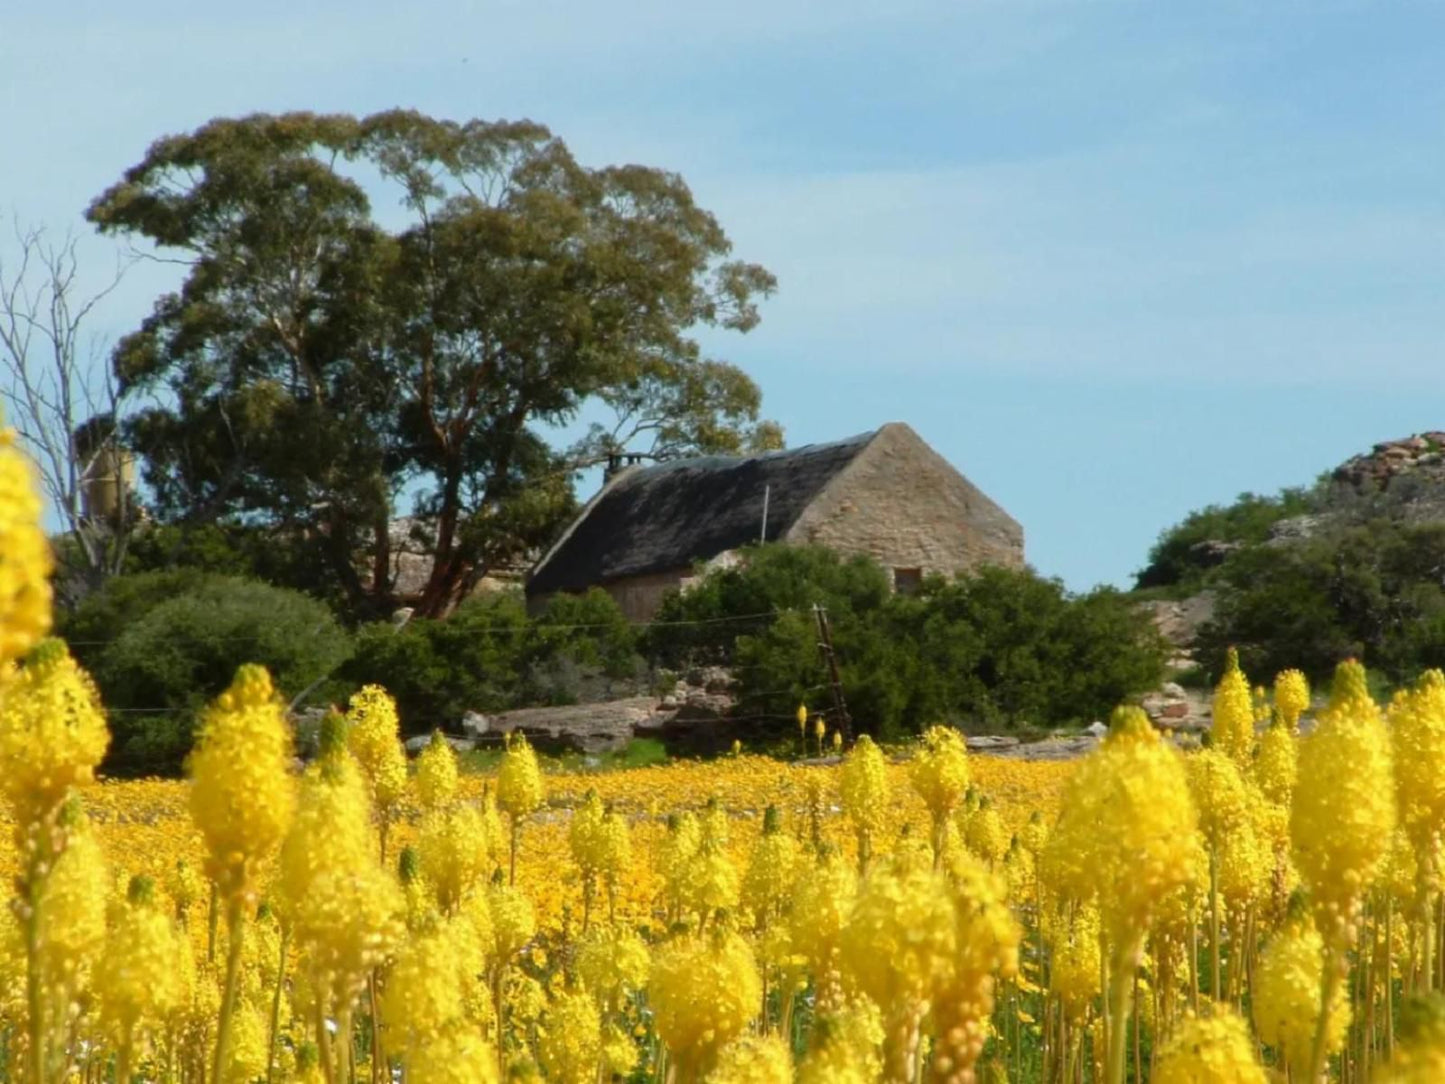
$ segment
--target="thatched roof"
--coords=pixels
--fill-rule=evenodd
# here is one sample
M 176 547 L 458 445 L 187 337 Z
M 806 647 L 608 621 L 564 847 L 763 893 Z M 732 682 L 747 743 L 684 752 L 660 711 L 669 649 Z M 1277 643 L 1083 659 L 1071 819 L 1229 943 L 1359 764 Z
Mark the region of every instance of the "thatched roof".
M 764 494 L 768 494 L 767 537 L 774 540 L 789 530 L 807 506 L 878 435 L 876 431 L 832 443 L 811 445 L 747 458 L 715 456 L 691 458 L 626 470 L 614 476 L 535 568 L 527 586 L 528 594 L 579 591 L 614 580 L 687 567 L 759 540 L 763 524 Z

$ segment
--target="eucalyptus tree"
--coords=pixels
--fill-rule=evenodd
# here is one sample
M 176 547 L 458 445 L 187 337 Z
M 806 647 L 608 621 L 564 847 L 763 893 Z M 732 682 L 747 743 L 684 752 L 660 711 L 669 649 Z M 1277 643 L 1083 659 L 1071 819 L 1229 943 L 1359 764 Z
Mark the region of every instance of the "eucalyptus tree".
M 296 113 L 213 120 L 193 132 L 161 139 L 87 210 L 100 230 L 148 242 L 157 258 L 181 260 L 185 277 L 116 348 L 113 365 L 122 386 L 156 391 L 156 405 L 135 414 L 127 435 L 144 460 L 159 519 L 181 523 L 227 521 L 275 527 L 314 546 L 358 609 L 380 609 L 393 598 L 392 521 L 412 511 L 434 559 L 419 613 L 444 613 L 487 567 L 545 541 L 572 510 L 572 475 L 588 460 L 645 440 L 652 455 L 728 451 L 777 443 L 777 427 L 760 420 L 758 386 L 733 365 L 704 356 L 696 336 L 704 327 L 749 331 L 775 279 L 758 265 L 733 260 L 725 231 L 676 174 L 639 165 L 586 168 L 545 127 L 529 122 L 449 121 L 394 110 L 365 117 Z M 592 406 L 617 418 L 569 448 L 556 448 L 546 437 Z

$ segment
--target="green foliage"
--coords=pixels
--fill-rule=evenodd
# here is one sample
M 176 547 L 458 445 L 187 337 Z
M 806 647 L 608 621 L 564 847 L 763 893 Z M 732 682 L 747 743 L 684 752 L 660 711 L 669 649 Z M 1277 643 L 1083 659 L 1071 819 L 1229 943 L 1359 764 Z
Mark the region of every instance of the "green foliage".
M 175 771 L 188 751 L 198 709 L 226 688 L 243 662 L 267 665 L 282 695 L 293 697 L 322 680 L 317 695 L 326 697 L 324 681 L 352 650 L 349 636 L 323 604 L 294 591 L 230 577 L 182 571 L 116 577 L 81 607 L 64 628 L 76 641 L 76 652 L 91 669 L 109 711 L 114 740 L 107 768 L 122 773 Z
M 1149 552 L 1148 565 L 1137 574 L 1137 587 L 1142 588 L 1176 587 L 1184 593 L 1192 593 L 1221 561 L 1207 544 L 1213 542 L 1228 544 L 1256 544 L 1268 539 L 1272 527 L 1281 520 L 1314 511 L 1318 499 L 1303 488 L 1284 489 L 1278 496 L 1262 496 L 1251 493 L 1241 494 L 1231 505 L 1212 505 L 1191 513 L 1180 523 L 1164 531 Z
M 749 550 L 739 567 L 713 573 L 686 594 L 669 598 L 662 611 L 662 620 L 706 620 L 713 623 L 693 629 L 653 626 L 646 642 L 665 646 L 678 665 L 697 660 L 727 663 L 735 668 L 742 717 L 759 715 L 788 720 L 799 701 L 822 708 L 828 701 L 812 604 L 826 605 L 850 713 L 861 726 L 891 740 L 943 720 L 968 725 L 1059 725 L 1102 717 L 1117 703 L 1158 683 L 1165 649 L 1149 619 L 1124 594 L 1108 588 L 1077 596 L 1030 571 L 987 567 L 951 582 L 935 576 L 914 596 L 891 596 L 883 569 L 867 559 L 842 560 L 824 549 L 773 545 Z M 767 612 L 773 606 L 776 615 L 730 622 L 727 618 Z
M 758 387 L 734 366 L 704 358 L 694 334 L 703 327 L 750 330 L 775 280 L 762 267 L 732 260 L 726 233 L 674 173 L 640 166 L 586 168 L 544 127 L 528 122 L 450 122 L 395 109 L 365 117 L 293 113 L 213 120 L 192 132 L 159 139 L 86 213 L 98 229 L 167 250 L 190 268 L 182 288 L 158 298 L 150 315 L 118 345 L 113 364 L 123 387 L 168 392 L 129 420 L 125 439 L 141 456 L 162 522 L 248 524 L 286 531 L 305 544 L 356 608 L 382 613 L 393 597 L 387 535 L 397 493 L 411 492 L 435 556 L 417 613 L 446 613 L 477 572 L 548 540 L 574 510 L 570 479 L 578 464 L 634 440 L 652 439 L 652 455 L 776 445 L 777 428 L 760 421 Z M 544 432 L 598 406 L 618 420 L 565 453 L 549 446 Z M 373 215 L 371 192 L 379 190 L 384 213 Z
M 1411 679 L 1424 669 L 1445 665 L 1445 523 L 1413 524 L 1390 520 L 1377 520 L 1288 545 L 1252 547 L 1233 554 L 1217 573 L 1218 595 L 1214 619 L 1200 630 L 1197 647 L 1201 663 L 1213 674 L 1219 673 L 1226 647 L 1238 646 L 1243 667 L 1264 678 L 1290 666 L 1302 668 L 1316 682 L 1327 678 L 1338 661 L 1354 656 L 1393 682 Z
M 795 611 L 806 615 L 816 603 L 839 615 L 880 609 L 891 594 L 886 572 L 874 562 L 862 557 L 845 560 L 824 547 L 770 544 L 743 549 L 738 566 L 713 571 L 684 593 L 668 595 L 644 637 L 642 649 L 647 658 L 674 669 L 693 664 L 722 663 L 731 660 L 737 636 L 770 625 L 774 611 Z M 816 659 L 816 627 L 809 616 L 813 655 Z
M 356 652 L 341 673 L 352 683 L 377 682 L 388 688 L 398 703 L 405 731 L 423 734 L 439 726 L 454 726 L 466 711 L 495 712 L 525 706 L 576 702 L 583 669 L 595 669 L 612 678 L 632 678 L 642 664 L 636 653 L 636 632 L 606 592 L 596 588 L 584 596 L 558 596 L 535 620 L 529 619 L 521 597 L 511 592 L 469 599 L 446 619 L 414 619 L 399 629 L 386 622 L 365 626 L 358 634 Z

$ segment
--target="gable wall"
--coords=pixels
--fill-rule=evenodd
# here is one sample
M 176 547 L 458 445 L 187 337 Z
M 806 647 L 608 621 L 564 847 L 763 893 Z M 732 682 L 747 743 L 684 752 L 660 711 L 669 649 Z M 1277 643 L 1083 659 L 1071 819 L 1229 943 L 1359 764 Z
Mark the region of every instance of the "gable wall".
M 890 425 L 815 499 L 785 536 L 789 542 L 823 544 L 845 555 L 867 554 L 889 569 L 914 569 L 950 576 L 985 563 L 1019 568 L 1024 562 L 1022 528 L 904 425 Z

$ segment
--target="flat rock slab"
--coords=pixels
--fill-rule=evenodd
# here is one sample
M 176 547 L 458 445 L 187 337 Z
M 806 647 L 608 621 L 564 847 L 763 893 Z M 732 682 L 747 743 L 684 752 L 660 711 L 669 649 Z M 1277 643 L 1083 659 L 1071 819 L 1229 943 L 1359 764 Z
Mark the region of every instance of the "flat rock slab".
M 598 703 L 522 709 L 489 716 L 489 730 L 494 733 L 521 732 L 534 745 L 547 749 L 566 749 L 589 753 L 602 753 L 624 748 L 641 725 L 652 721 L 657 711 L 657 700 L 652 697 L 637 697 Z

